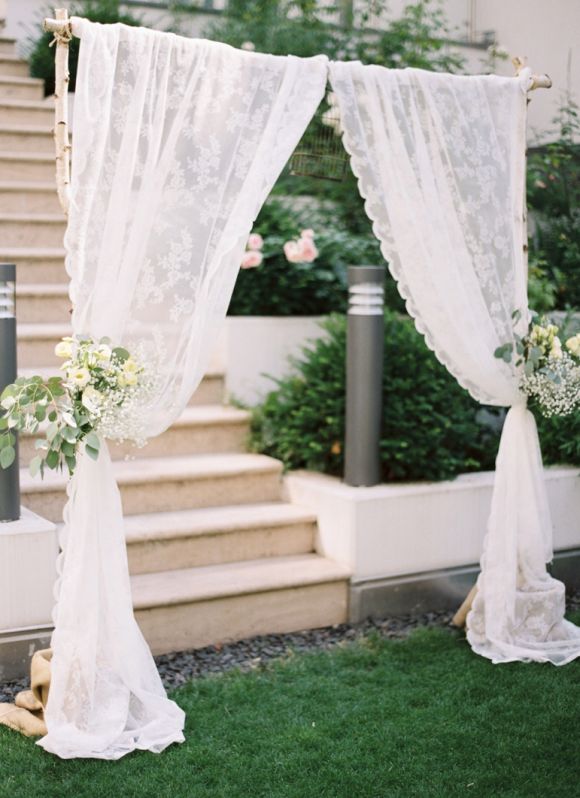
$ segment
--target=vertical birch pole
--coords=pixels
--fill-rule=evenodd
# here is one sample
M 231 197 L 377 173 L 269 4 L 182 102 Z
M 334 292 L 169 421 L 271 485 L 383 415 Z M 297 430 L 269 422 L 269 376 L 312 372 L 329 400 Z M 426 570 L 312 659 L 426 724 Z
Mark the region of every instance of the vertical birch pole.
M 462 604 L 453 617 L 451 622 L 455 627 L 463 628 L 466 624 L 466 620 L 474 602 L 477 591 L 477 582 L 471 589 Z M 527 142 L 524 173 L 523 214 L 523 229 L 524 237 L 523 248 L 526 271 L 526 277 L 528 274 L 528 219 L 527 196 Z M 546 75 L 533 75 L 532 82 L 529 91 L 539 88 L 551 88 L 552 84 L 551 79 Z M 517 77 L 525 65 L 525 59 L 517 56 L 512 59 Z M 526 102 L 530 102 L 529 94 Z
M 69 43 L 72 37 L 67 9 L 55 9 L 55 19 L 58 25 L 48 25 L 49 20 L 45 20 L 45 30 L 51 30 L 54 34 L 53 43 L 56 43 L 55 64 L 55 119 L 54 136 L 56 156 L 56 179 L 58 198 L 65 215 L 68 215 L 70 186 L 70 148 L 68 121 L 68 86 L 70 77 L 68 68 L 69 54 Z

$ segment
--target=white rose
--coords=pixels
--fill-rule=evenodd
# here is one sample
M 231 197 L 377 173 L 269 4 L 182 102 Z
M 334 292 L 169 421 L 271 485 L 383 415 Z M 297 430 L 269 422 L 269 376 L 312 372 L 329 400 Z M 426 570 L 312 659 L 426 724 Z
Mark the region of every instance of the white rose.
M 56 346 L 54 351 L 56 356 L 60 358 L 69 359 L 72 355 L 72 343 L 64 340 L 59 342 Z
M 85 387 L 82 397 L 82 403 L 84 407 L 92 413 L 95 414 L 99 412 L 101 403 L 103 397 L 102 393 L 91 386 Z
M 566 346 L 570 353 L 575 356 L 580 357 L 580 333 L 579 333 L 566 340 Z
M 102 363 L 108 363 L 111 359 L 112 355 L 112 351 L 110 347 L 105 344 L 101 344 L 95 349 L 95 353 L 96 360 Z
M 89 370 L 85 367 L 80 367 L 82 368 L 75 369 L 68 372 L 67 377 L 69 382 L 74 386 L 79 388 L 83 388 L 89 383 L 90 379 L 90 374 Z
M 125 374 L 134 373 L 138 371 L 138 365 L 131 357 L 124 362 L 123 367 Z
M 125 385 L 130 386 L 135 386 L 138 382 L 138 377 L 136 373 L 132 372 L 126 372 L 124 375 L 124 381 Z
M 561 342 L 559 338 L 555 337 L 552 343 L 550 353 L 550 357 L 554 359 L 561 359 L 563 355 L 562 350 Z

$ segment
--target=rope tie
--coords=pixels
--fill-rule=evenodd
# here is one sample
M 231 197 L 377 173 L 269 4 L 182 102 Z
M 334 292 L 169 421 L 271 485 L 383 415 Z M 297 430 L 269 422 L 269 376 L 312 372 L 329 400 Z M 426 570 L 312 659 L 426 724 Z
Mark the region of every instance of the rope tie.
M 53 38 L 49 44 L 50 48 L 51 47 L 56 44 L 59 45 L 68 45 L 73 38 L 72 29 L 70 23 L 68 23 L 60 30 L 55 30 L 53 34 Z

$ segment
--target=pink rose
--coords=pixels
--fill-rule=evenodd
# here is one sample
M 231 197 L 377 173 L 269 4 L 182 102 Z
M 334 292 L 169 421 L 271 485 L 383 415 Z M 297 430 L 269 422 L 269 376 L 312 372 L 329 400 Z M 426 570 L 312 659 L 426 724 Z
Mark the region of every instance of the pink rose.
M 311 229 L 306 229 L 301 231 L 301 236 L 302 238 L 306 238 L 313 239 L 314 237 L 314 231 Z
M 318 255 L 318 251 L 311 238 L 304 237 L 298 242 L 301 248 L 302 262 L 310 263 L 314 261 Z
M 263 246 L 263 239 L 261 235 L 256 233 L 252 233 L 248 238 L 247 247 L 248 250 L 261 250 Z
M 298 241 L 289 241 L 284 244 L 283 250 L 287 260 L 291 263 L 298 263 L 302 261 L 302 251 Z
M 258 251 L 254 250 L 249 250 L 244 253 L 241 264 L 241 269 L 246 269 L 258 267 L 262 262 L 263 258 L 262 254 Z
M 296 241 L 289 241 L 284 244 L 284 252 L 288 261 L 292 263 L 310 263 L 315 260 L 319 253 L 312 239 L 308 237 L 302 237 Z

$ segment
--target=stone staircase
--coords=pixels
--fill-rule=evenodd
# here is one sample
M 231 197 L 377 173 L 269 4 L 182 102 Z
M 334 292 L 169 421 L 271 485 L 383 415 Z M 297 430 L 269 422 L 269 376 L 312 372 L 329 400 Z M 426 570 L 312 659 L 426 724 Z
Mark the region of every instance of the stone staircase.
M 245 411 L 224 405 L 224 377 L 214 369 L 207 374 L 179 420 L 142 450 L 120 445 L 111 447 L 126 517 L 128 551 L 136 616 L 154 652 L 159 653 L 205 645 L 262 633 L 284 632 L 343 622 L 347 616 L 348 574 L 343 567 L 315 553 L 316 519 L 310 512 L 282 501 L 280 463 L 273 459 L 245 452 L 249 418 Z M 57 341 L 70 331 L 63 244 L 65 223 L 56 198 L 52 136 L 53 104 L 43 99 L 43 82 L 28 77 L 27 63 L 14 56 L 14 42 L 0 38 L 0 261 L 17 263 L 18 356 L 21 374 L 55 374 L 59 364 L 52 352 Z M 51 472 L 42 480 L 30 478 L 26 466 L 32 455 L 33 440 L 21 437 L 22 503 L 42 516 L 60 523 L 65 499 L 65 476 Z

